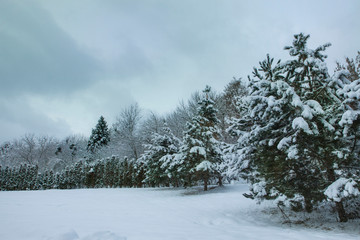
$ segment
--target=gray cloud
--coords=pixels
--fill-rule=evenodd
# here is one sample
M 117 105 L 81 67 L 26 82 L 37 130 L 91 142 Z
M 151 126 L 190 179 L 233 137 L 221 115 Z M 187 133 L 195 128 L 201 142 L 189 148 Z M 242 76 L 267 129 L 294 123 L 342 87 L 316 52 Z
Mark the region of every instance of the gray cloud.
M 245 78 L 267 53 L 276 58 L 287 59 L 287 53 L 282 47 L 291 44 L 293 34 L 301 32 L 311 34 L 310 47 L 315 47 L 326 42 L 332 42 L 333 46 L 327 51 L 330 65 L 334 66 L 335 60 L 356 54 L 360 40 L 360 18 L 357 12 L 360 7 L 360 2 L 356 0 L 344 0 L 294 1 L 278 0 L 274 1 L 200 0 L 195 2 L 191 0 L 176 1 L 158 0 L 135 1 L 67 0 L 58 1 L 38 0 L 21 1 L 3 0 L 0 4 L 0 94 L 0 133 L 6 129 L 9 136 L 13 133 L 41 131 L 34 122 L 37 116 L 43 122 L 46 130 L 56 135 L 69 130 L 88 134 L 99 116 L 103 114 L 110 123 L 123 107 L 135 101 L 139 102 L 140 106 L 162 113 L 172 111 L 181 99 L 187 99 L 195 90 L 199 90 L 208 84 L 220 92 L 233 76 Z M 22 106 L 18 99 L 25 99 L 30 102 Z M 9 102 L 13 101 L 11 108 L 7 107 Z
M 1 94 L 18 94 L 31 92 L 36 93 L 50 94 L 59 93 L 63 94 L 83 86 L 90 82 L 94 81 L 94 74 L 100 70 L 96 61 L 81 50 L 74 40 L 73 40 L 60 28 L 49 14 L 33 1 L 18 1 L 4 0 L 0 2 L 0 74 Z
M 70 126 L 62 119 L 52 119 L 47 116 L 43 113 L 37 109 L 34 109 L 29 103 L 29 99 L 25 97 L 14 99 L 10 99 L 7 101 L 3 99 L 1 100 L 0 109 L 0 143 L 3 141 L 8 141 L 21 136 L 27 133 L 34 133 L 38 134 L 51 136 L 64 137 L 72 134 Z

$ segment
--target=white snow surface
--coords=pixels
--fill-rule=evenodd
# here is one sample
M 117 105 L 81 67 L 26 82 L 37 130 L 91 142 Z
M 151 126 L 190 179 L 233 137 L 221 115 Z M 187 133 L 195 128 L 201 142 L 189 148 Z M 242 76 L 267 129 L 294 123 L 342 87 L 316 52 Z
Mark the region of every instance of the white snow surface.
M 285 239 L 289 240 L 314 239 L 338 240 L 343 239 L 359 239 L 358 230 L 350 232 L 335 230 L 328 230 L 291 226 L 272 221 L 275 217 L 265 213 L 267 208 L 263 205 L 257 205 L 251 200 L 243 197 L 243 193 L 248 191 L 248 186 L 244 184 L 236 184 L 210 190 L 204 194 L 199 188 L 183 189 L 171 189 L 167 188 L 153 189 L 90 189 L 0 192 L 0 239 L 7 240 L 125 240 L 157 240 L 161 239 L 172 240 L 182 239 L 207 240 L 217 239 L 226 240 L 241 240 Z

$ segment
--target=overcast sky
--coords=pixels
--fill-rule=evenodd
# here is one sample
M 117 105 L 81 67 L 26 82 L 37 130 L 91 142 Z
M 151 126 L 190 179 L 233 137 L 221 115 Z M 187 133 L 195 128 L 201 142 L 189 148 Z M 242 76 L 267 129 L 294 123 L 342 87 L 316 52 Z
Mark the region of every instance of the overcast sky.
M 162 114 L 171 112 L 182 99 L 187 99 L 194 91 L 203 89 L 207 84 L 220 92 L 233 77 L 246 77 L 267 53 L 276 58 L 287 59 L 287 54 L 283 47 L 291 44 L 294 34 L 301 32 L 311 35 L 309 46 L 314 47 L 330 41 L 332 45 L 327 52 L 329 69 L 333 68 L 336 60 L 342 60 L 346 56 L 353 57 L 360 48 L 360 0 L 291 1 L 191 0 L 172 1 L 168 0 L 53 0 L 0 0 L 0 142 L 11 140 L 27 133 L 44 134 L 61 138 L 71 134 L 81 134 L 88 136 L 101 114 L 111 124 L 122 108 L 137 101 L 142 108 Z

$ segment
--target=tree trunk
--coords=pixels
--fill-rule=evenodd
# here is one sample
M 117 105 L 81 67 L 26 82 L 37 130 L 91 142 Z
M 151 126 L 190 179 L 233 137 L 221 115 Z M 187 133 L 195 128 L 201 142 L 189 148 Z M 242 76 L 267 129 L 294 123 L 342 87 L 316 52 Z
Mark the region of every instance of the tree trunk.
M 340 222 L 347 222 L 348 220 L 344 207 L 342 202 L 336 202 L 336 210 L 338 214 Z M 327 170 L 328 178 L 331 182 L 334 182 L 335 180 L 335 172 L 333 168 L 327 166 Z
M 218 184 L 220 187 L 223 186 L 222 179 L 221 173 L 220 175 L 219 173 L 218 180 Z
M 206 170 L 203 174 L 204 187 L 204 191 L 207 191 L 208 189 L 209 174 L 208 170 L 207 172 Z
M 305 208 L 306 212 L 311 213 L 313 209 L 313 207 L 312 203 L 310 199 L 305 197 L 305 201 L 304 199 L 305 204 Z
M 348 220 L 348 218 L 347 218 L 345 210 L 343 205 L 342 202 L 336 202 L 336 210 L 337 210 L 340 222 L 347 222 Z
M 207 191 L 208 189 L 208 183 L 207 178 L 204 178 L 204 191 Z

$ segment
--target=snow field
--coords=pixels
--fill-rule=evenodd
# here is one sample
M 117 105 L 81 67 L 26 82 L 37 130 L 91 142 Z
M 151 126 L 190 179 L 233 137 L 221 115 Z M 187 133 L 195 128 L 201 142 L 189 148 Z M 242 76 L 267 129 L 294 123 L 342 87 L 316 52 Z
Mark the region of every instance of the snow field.
M 200 188 L 186 189 L 96 189 L 63 190 L 0 192 L 0 239 L 7 240 L 123 240 L 154 240 L 165 239 L 184 240 L 190 239 L 199 240 L 204 239 L 241 240 L 286 239 L 292 240 L 309 239 L 324 239 L 328 240 L 351 239 L 359 239 L 359 235 L 352 232 L 329 231 L 296 227 L 274 223 L 268 220 L 262 211 L 264 206 L 255 205 L 254 201 L 245 198 L 241 195 L 249 189 L 246 184 L 237 184 L 211 190 L 206 193 L 200 191 Z

